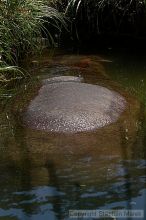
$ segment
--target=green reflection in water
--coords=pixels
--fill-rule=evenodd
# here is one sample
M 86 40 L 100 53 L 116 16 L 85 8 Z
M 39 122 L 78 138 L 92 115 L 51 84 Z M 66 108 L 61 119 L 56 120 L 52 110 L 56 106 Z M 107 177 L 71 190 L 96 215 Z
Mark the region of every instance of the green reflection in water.
M 126 89 L 128 91 L 132 94 L 137 96 L 139 100 L 141 100 L 145 105 L 146 103 L 146 58 L 145 54 L 142 54 L 134 52 L 133 53 L 125 51 L 123 53 L 122 50 L 119 54 L 119 52 L 109 53 L 108 58 L 112 60 L 112 63 L 107 63 L 106 67 L 107 67 L 108 74 L 115 80 L 122 84 Z

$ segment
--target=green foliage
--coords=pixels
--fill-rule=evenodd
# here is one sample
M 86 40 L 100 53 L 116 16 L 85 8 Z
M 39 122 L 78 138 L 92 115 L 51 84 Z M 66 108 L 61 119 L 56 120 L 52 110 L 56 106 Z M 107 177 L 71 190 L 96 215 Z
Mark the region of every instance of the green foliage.
M 24 77 L 25 75 L 23 70 L 22 69 L 15 66 L 10 66 L 8 65 L 4 62 L 0 61 L 0 83 L 7 83 L 11 81 L 16 79 L 20 79 Z
M 58 11 L 65 12 L 67 6 L 69 1 L 67 0 L 50 0 L 50 5 L 52 5 L 52 7 L 57 9 Z
M 7 67 L 7 63 L 9 65 L 18 65 L 18 62 L 21 57 L 29 53 L 40 51 L 42 47 L 41 41 L 42 35 L 42 29 L 48 37 L 49 45 L 55 45 L 54 39 L 51 33 L 45 28 L 43 19 L 45 16 L 48 20 L 44 22 L 47 22 L 53 26 L 60 32 L 62 25 L 65 26 L 64 16 L 55 9 L 45 5 L 43 0 L 1 0 L 0 3 L 0 63 L 0 69 L 1 79 L 3 78 L 2 75 L 6 72 L 12 70 L 14 73 L 14 67 Z M 19 68 L 17 73 L 20 73 Z

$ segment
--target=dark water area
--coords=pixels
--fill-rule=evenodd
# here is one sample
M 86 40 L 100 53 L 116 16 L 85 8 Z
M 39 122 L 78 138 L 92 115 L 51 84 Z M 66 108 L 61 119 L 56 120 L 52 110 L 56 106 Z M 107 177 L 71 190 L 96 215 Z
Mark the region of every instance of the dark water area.
M 146 56 L 143 54 L 131 53 L 127 51 L 114 51 L 110 48 L 106 51 L 102 51 L 98 54 L 87 54 L 83 56 L 84 61 L 80 66 L 85 66 L 85 61 L 92 59 L 96 65 L 97 72 L 93 72 L 92 65 L 89 67 L 90 71 L 84 72 L 76 68 L 68 68 L 73 59 L 80 59 L 79 55 L 71 55 L 58 54 L 52 58 L 45 52 L 41 58 L 33 58 L 31 62 L 24 67 L 32 73 L 32 78 L 26 81 L 20 86 L 16 86 L 15 91 L 5 93 L 6 100 L 1 98 L 0 119 L 0 220 L 68 220 L 73 218 L 69 217 L 69 210 L 112 210 L 110 209 L 142 210 L 146 213 L 146 125 L 145 120 L 146 108 Z M 128 119 L 122 118 L 123 122 L 117 122 L 117 124 L 104 128 L 99 131 L 73 135 L 53 134 L 33 130 L 24 126 L 21 116 L 25 107 L 29 100 L 37 94 L 37 89 L 41 86 L 41 81 L 53 76 L 61 76 L 59 75 L 79 76 L 83 77 L 84 81 L 88 83 L 99 85 L 114 89 L 126 97 L 128 101 L 132 103 L 131 108 L 127 114 Z M 104 219 L 140 219 L 138 218 L 115 218 L 110 216 Z M 96 218 L 84 218 L 89 220 Z M 13 93 L 17 94 L 13 97 Z

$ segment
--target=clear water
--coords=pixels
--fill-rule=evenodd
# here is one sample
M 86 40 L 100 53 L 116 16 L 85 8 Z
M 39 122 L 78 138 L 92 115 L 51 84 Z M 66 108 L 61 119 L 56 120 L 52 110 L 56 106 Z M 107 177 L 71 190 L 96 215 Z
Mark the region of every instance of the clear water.
M 34 89 L 39 86 L 39 80 L 45 78 L 49 72 L 49 76 L 62 74 L 77 75 L 82 74 L 78 71 L 64 70 L 60 71 L 60 66 L 50 67 L 50 58 L 45 55 L 41 60 L 39 65 L 35 61 L 32 66 L 28 66 L 29 71 L 33 72 L 34 77 L 29 80 L 25 81 L 21 88 L 17 86 L 14 92 L 6 92 L 7 101 L 1 101 L 0 132 L 0 219 L 5 220 L 69 220 L 69 210 L 80 209 L 90 210 L 115 209 L 140 209 L 144 210 L 146 215 L 145 201 L 146 195 L 146 133 L 145 118 L 146 90 L 146 56 L 130 53 L 126 51 L 118 52 L 109 51 L 102 55 L 101 63 L 110 77 L 109 83 L 114 85 L 118 82 L 123 91 L 131 94 L 142 103 L 142 119 L 136 120 L 138 126 L 138 130 L 134 135 L 129 138 L 121 131 L 122 136 L 120 144 L 116 143 L 118 133 L 111 137 L 105 135 L 102 131 L 97 134 L 85 134 L 74 137 L 61 135 L 51 135 L 34 131 L 23 127 L 21 119 L 21 110 L 24 106 L 24 102 L 30 99 Z M 104 80 L 99 79 L 96 74 L 88 74 L 83 76 L 86 82 L 93 83 L 106 84 Z M 99 55 L 94 55 L 94 60 L 99 60 Z M 19 106 L 20 115 L 17 114 L 17 106 Z M 100 146 L 96 151 L 90 150 L 98 146 Z M 15 92 L 17 94 L 15 98 L 12 97 Z M 110 220 L 115 218 L 106 218 Z M 99 140 L 102 135 L 103 139 Z

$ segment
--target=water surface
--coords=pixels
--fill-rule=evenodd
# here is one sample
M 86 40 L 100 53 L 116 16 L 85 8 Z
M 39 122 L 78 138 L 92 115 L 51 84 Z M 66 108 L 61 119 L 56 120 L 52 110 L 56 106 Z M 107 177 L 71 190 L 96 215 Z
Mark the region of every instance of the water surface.
M 146 211 L 145 205 L 146 191 L 146 130 L 145 121 L 146 67 L 146 57 L 135 54 L 128 53 L 124 51 L 121 53 L 109 51 L 101 55 L 91 55 L 98 65 L 99 73 L 105 69 L 105 76 L 98 74 L 94 74 L 91 69 L 90 73 L 81 73 L 78 68 L 71 69 L 64 65 L 53 64 L 58 58 L 54 62 L 45 53 L 40 63 L 36 60 L 26 68 L 34 74 L 32 78 L 26 81 L 14 91 L 17 95 L 13 99 L 13 92 L 7 92 L 4 94 L 8 97 L 7 102 L 2 100 L 1 105 L 0 128 L 0 219 L 5 220 L 43 220 L 66 220 L 70 219 L 68 215 L 69 210 L 78 209 L 94 210 L 98 209 L 142 209 Z M 25 102 L 30 99 L 32 93 L 36 94 L 36 88 L 40 86 L 39 82 L 49 76 L 70 75 L 78 76 L 82 74 L 85 81 L 85 82 L 102 85 L 108 85 L 109 88 L 119 89 L 123 94 L 127 92 L 140 101 L 141 110 L 140 117 L 135 120 L 135 126 L 136 130 L 131 129 L 131 133 L 125 128 L 116 133 L 117 127 L 112 127 L 114 134 L 109 134 L 106 130 L 102 130 L 94 134 L 90 133 L 73 136 L 69 136 L 50 134 L 43 132 L 33 131 L 23 126 L 21 119 L 21 108 L 23 109 Z M 14 111 L 19 105 L 20 116 Z

